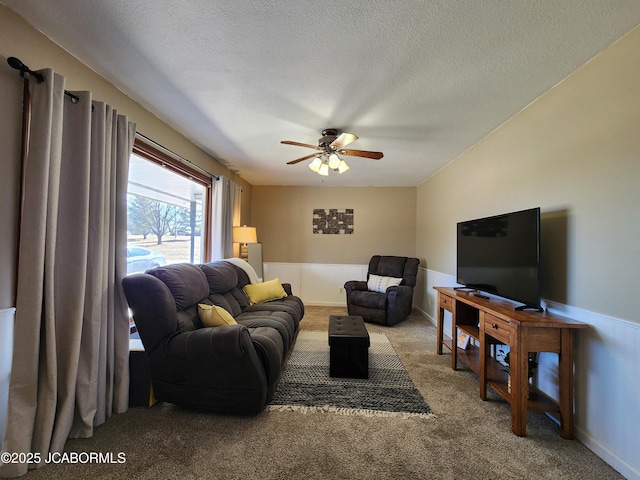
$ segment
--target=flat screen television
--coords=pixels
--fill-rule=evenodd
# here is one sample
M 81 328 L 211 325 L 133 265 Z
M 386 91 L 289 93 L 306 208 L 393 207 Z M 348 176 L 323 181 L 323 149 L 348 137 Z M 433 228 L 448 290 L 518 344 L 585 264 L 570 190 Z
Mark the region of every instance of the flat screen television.
M 541 310 L 540 279 L 540 207 L 462 222 L 457 223 L 457 282 L 465 287 L 500 296 L 523 304 L 516 309 L 530 308 Z

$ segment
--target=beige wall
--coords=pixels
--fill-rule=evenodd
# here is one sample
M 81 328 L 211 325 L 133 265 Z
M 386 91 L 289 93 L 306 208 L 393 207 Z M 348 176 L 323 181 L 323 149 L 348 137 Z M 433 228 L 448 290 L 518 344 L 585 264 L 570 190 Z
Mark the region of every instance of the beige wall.
M 250 223 L 251 185 L 237 176 L 148 111 L 34 29 L 9 9 L 0 5 L 0 78 L 2 82 L 0 90 L 0 152 L 3 163 L 0 179 L 0 203 L 2 210 L 0 221 L 0 299 L 0 308 L 13 306 L 15 292 L 15 279 L 17 211 L 19 149 L 20 129 L 22 82 L 17 71 L 8 66 L 6 58 L 14 56 L 20 59 L 33 70 L 50 68 L 66 76 L 66 90 L 88 90 L 93 92 L 93 98 L 111 104 L 137 124 L 137 131 L 215 175 L 224 175 L 241 185 L 243 193 L 242 223 Z
M 580 308 L 638 322 L 640 318 L 634 293 L 640 267 L 640 87 L 640 27 L 636 29 L 577 71 L 419 187 L 417 195 L 417 255 L 427 259 L 430 270 L 455 275 L 455 223 L 467 219 L 537 206 L 542 208 L 543 297 Z
M 9 160 L 20 158 L 21 135 L 22 87 L 23 81 L 5 61 L 0 66 L 0 122 L 0 158 L 2 162 L 2 173 L 0 177 L 0 309 L 15 306 L 16 247 L 17 249 L 18 204 L 20 179 L 19 162 Z
M 373 254 L 415 256 L 416 187 L 310 187 L 254 186 L 251 217 L 258 233 L 258 239 L 263 245 L 263 257 L 265 262 L 367 264 Z M 325 235 L 312 233 L 312 219 L 313 209 L 354 208 L 354 234 Z
M 224 175 L 242 186 L 247 199 L 247 204 L 250 204 L 251 185 L 242 179 L 233 174 L 225 167 L 132 99 L 28 25 L 24 20 L 9 9 L 0 5 L 0 56 L 6 65 L 6 58 L 12 56 L 17 57 L 32 69 L 51 68 L 66 77 L 66 90 L 88 90 L 92 92 L 95 99 L 111 104 L 121 113 L 128 115 L 129 119 L 137 124 L 137 131 L 215 175 Z M 245 210 L 248 215 L 250 207 Z

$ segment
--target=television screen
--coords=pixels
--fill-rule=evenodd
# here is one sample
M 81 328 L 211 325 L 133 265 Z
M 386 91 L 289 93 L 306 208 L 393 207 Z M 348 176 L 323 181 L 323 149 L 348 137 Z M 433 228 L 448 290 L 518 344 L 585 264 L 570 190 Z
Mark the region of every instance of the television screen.
M 457 223 L 457 282 L 462 285 L 510 299 L 525 304 L 523 307 L 540 308 L 540 282 L 539 261 L 540 239 L 540 208 L 526 210 Z

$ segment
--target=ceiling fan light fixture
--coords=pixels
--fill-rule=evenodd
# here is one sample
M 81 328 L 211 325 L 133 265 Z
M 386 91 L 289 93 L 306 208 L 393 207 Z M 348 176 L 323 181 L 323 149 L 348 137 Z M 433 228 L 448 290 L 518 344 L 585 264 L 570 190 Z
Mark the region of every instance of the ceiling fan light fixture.
M 341 174 L 350 169 L 350 168 L 344 160 L 341 160 L 337 168 L 338 172 Z
M 320 167 L 321 167 L 323 163 L 320 157 L 316 157 L 309 165 L 309 168 L 313 171 L 317 173 L 319 173 Z
M 354 156 L 377 160 L 383 158 L 383 153 L 373 151 L 349 149 L 343 149 L 344 146 L 358 139 L 356 135 L 349 133 L 343 132 L 339 129 L 331 128 L 323 130 L 317 146 L 300 142 L 285 140 L 281 141 L 282 144 L 298 146 L 314 149 L 317 152 L 287 162 L 287 165 L 294 165 L 309 159 L 314 158 L 308 165 L 313 172 L 323 176 L 329 176 L 329 169 L 341 174 L 350 169 L 341 156 Z

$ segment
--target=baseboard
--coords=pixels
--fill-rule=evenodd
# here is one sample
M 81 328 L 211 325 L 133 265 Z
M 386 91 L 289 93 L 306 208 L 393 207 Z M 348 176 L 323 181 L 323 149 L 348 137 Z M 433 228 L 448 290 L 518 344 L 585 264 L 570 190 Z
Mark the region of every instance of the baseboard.
M 312 301 L 310 302 L 305 302 L 303 303 L 307 306 L 329 307 L 342 307 L 346 308 L 347 307 L 346 302 L 328 302 L 316 301 Z
M 429 322 L 435 326 L 437 326 L 437 320 L 431 315 L 418 306 L 413 304 L 412 308 L 429 321 Z
M 595 454 L 622 475 L 628 480 L 640 480 L 640 471 L 620 457 L 617 453 L 608 448 L 601 442 L 591 435 L 590 435 L 578 426 L 574 426 L 575 439 L 584 445 Z

